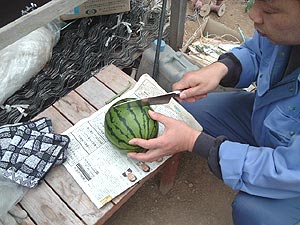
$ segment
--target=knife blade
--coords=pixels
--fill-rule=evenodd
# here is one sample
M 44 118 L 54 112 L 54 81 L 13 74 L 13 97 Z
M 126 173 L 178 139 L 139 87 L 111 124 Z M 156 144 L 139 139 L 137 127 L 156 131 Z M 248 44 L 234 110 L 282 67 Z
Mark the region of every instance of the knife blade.
M 154 96 L 149 97 L 145 98 L 135 99 L 120 103 L 113 106 L 114 107 L 126 106 L 125 105 L 125 104 L 137 102 L 139 102 L 144 105 L 151 105 L 166 104 L 169 102 L 172 97 L 179 97 L 181 91 L 180 90 L 176 90 L 176 91 L 169 92 L 165 94 Z

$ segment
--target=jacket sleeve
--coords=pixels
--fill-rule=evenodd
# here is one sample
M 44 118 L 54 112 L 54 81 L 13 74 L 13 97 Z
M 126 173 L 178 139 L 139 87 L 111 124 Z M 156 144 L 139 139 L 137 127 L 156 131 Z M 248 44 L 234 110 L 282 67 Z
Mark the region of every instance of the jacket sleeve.
M 224 141 L 221 145 L 219 151 L 220 164 L 223 181 L 233 189 L 243 191 L 254 195 L 278 199 L 291 198 L 300 196 L 300 147 L 300 135 L 295 135 L 291 140 L 288 146 L 279 146 L 274 149 L 266 147 L 256 147 L 229 141 Z
M 219 162 L 219 150 L 221 143 L 228 139 L 224 136 L 212 137 L 211 135 L 204 133 L 206 132 L 201 132 L 196 141 L 193 148 L 193 152 L 194 152 L 200 156 L 206 158 L 208 161 L 208 165 L 211 171 L 214 175 L 220 179 L 222 179 L 221 170 Z
M 241 64 L 242 70 L 240 74 L 239 82 L 234 86 L 237 88 L 243 88 L 248 87 L 251 83 L 255 81 L 258 73 L 260 60 L 261 58 L 261 52 L 260 48 L 261 44 L 264 40 L 265 39 L 260 36 L 259 36 L 257 32 L 255 32 L 252 38 L 248 38 L 245 42 L 245 43 L 238 47 L 233 48 L 230 52 L 234 54 Z
M 224 64 L 228 69 L 228 72 L 224 78 L 220 81 L 220 85 L 224 86 L 225 87 L 235 87 L 238 82 L 239 82 L 240 76 L 242 70 L 242 66 L 240 62 L 236 57 L 235 55 L 230 52 L 223 54 L 219 57 L 218 62 L 220 62 Z

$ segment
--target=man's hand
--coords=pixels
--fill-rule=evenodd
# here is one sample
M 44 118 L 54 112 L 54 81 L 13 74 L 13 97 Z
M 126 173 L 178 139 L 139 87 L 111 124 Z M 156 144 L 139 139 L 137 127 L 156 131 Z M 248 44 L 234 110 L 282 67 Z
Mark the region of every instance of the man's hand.
M 224 64 L 219 62 L 216 62 L 199 70 L 190 72 L 184 74 L 182 79 L 173 85 L 173 90 L 182 90 L 179 100 L 183 100 L 189 102 L 193 102 L 199 99 L 206 97 L 208 93 L 212 91 L 217 88 L 221 80 L 228 72 L 228 68 Z
M 149 111 L 149 114 L 152 119 L 156 120 L 166 126 L 162 135 L 156 138 L 148 140 L 135 138 L 129 141 L 130 144 L 140 146 L 148 151 L 144 153 L 128 153 L 128 157 L 134 158 L 140 161 L 149 162 L 157 160 L 167 155 L 171 155 L 179 152 L 186 151 L 192 151 L 195 142 L 197 138 L 200 134 L 200 132 L 190 127 L 183 122 L 163 115 L 157 112 Z

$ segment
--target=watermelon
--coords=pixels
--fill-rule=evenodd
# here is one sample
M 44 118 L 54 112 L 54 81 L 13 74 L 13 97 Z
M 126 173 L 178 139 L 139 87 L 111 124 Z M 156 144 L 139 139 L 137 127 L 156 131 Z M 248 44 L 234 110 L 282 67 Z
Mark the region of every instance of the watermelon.
M 149 139 L 157 137 L 159 127 L 158 122 L 153 120 L 148 114 L 148 110 L 153 110 L 149 105 L 143 105 L 138 102 L 132 102 L 124 104 L 123 105 L 114 107 L 116 105 L 122 102 L 125 102 L 133 98 L 127 98 L 119 101 L 109 108 L 105 116 L 104 126 L 105 130 L 105 135 L 109 141 L 121 151 L 125 153 L 130 152 L 142 152 L 143 150 L 141 147 L 134 145 L 127 144 L 133 138 L 138 138 Z

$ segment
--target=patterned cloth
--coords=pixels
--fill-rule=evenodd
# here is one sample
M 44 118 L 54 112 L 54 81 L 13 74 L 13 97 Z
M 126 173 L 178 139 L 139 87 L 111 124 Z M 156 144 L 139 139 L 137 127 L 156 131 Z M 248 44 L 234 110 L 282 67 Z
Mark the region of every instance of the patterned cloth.
M 28 122 L 11 125 L 5 125 L 0 127 L 0 172 L 5 177 L 23 186 L 31 188 L 35 187 L 38 183 L 46 174 L 52 166 L 62 164 L 66 159 L 66 150 L 70 141 L 69 137 L 65 135 L 55 134 L 54 135 L 51 120 L 48 118 L 42 118 L 35 121 Z

